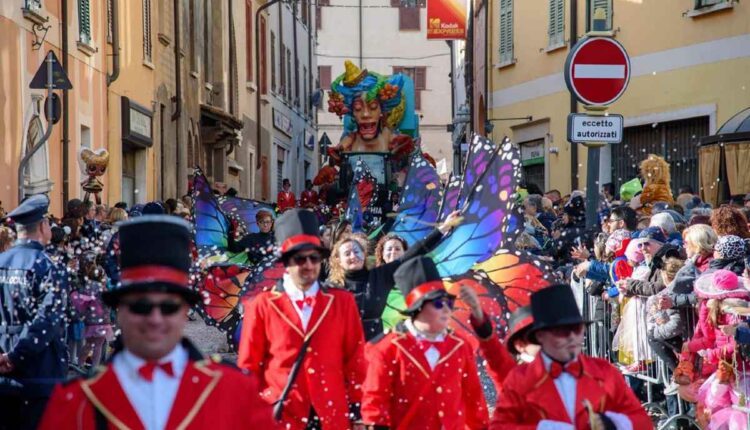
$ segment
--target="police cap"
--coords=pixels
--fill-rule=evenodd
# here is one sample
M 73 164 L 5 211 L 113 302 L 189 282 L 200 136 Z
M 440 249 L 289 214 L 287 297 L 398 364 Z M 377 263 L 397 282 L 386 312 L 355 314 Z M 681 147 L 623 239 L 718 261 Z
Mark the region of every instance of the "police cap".
M 29 225 L 41 221 L 48 212 L 49 203 L 49 199 L 46 195 L 40 194 L 38 195 L 33 195 L 25 200 L 16 208 L 8 214 L 8 217 L 12 219 L 15 223 L 22 225 Z

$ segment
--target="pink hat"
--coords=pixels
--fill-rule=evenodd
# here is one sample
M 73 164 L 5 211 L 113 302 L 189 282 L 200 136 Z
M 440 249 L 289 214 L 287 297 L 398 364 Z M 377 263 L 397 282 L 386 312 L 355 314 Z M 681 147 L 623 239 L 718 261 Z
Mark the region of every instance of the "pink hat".
M 695 292 L 698 297 L 709 299 L 739 298 L 746 299 L 750 298 L 750 292 L 745 287 L 744 282 L 740 283 L 740 278 L 734 273 L 728 270 L 722 269 L 699 277 L 695 283 Z
M 645 258 L 642 253 L 640 249 L 638 249 L 638 242 L 631 240 L 626 249 L 625 254 L 626 258 L 630 261 L 634 262 L 639 263 L 643 262 Z

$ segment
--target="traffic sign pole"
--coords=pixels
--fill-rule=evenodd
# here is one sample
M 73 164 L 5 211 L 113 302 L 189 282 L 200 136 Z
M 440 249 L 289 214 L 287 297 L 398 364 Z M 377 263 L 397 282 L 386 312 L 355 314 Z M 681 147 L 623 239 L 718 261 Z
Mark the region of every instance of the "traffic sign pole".
M 594 227 L 598 221 L 597 215 L 600 195 L 599 172 L 601 153 L 601 148 L 607 143 L 597 142 L 591 142 L 584 144 L 587 148 L 587 169 L 586 192 L 586 225 L 587 229 Z M 605 116 L 606 108 L 590 106 L 584 106 L 584 108 L 591 116 Z

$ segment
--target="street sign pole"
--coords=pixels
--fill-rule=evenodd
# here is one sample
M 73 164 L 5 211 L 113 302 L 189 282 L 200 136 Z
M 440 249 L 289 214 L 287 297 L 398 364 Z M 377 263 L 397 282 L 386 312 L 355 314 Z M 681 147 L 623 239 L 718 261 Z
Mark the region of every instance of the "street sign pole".
M 606 145 L 606 143 L 594 142 L 583 144 L 588 148 L 587 163 L 586 198 L 586 225 L 587 229 L 593 228 L 596 224 L 598 220 L 597 214 L 599 203 L 599 192 L 600 186 L 599 181 L 599 171 L 601 147 Z M 604 116 L 606 111 L 605 107 L 584 106 L 584 108 L 591 116 Z

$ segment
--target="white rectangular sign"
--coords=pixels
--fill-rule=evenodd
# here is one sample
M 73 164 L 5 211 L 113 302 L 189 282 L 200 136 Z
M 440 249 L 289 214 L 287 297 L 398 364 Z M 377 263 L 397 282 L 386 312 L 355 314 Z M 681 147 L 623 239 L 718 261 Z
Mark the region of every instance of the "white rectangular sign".
M 570 114 L 568 117 L 568 141 L 575 143 L 607 143 L 614 144 L 622 142 L 623 132 L 623 116 L 610 114 L 605 116 L 597 116 L 585 114 Z

